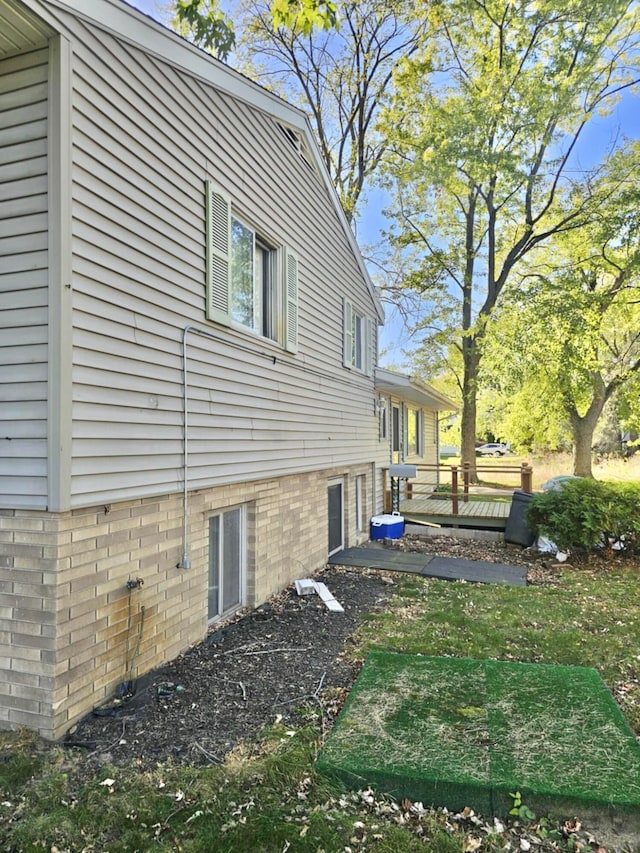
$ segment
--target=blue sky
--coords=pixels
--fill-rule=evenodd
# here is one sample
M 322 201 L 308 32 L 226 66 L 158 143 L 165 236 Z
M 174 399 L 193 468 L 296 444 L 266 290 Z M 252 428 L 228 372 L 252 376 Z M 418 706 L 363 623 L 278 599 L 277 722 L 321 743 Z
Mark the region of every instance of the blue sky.
M 627 92 L 611 114 L 606 117 L 595 117 L 584 131 L 573 158 L 573 167 L 576 171 L 586 169 L 600 161 L 617 137 L 622 136 L 632 139 L 640 139 L 640 95 Z M 386 322 L 381 334 L 380 348 L 383 353 L 381 360 L 382 365 L 402 366 L 403 357 L 402 350 L 411 348 L 411 343 L 396 312 L 386 306 Z M 365 249 L 380 242 L 382 229 L 386 226 L 382 210 L 385 204 L 385 197 L 382 192 L 374 189 L 368 193 L 367 202 L 357 226 L 357 236 L 360 243 Z M 167 16 L 163 11 L 169 4 L 168 0 L 126 0 L 133 6 L 160 21 L 165 21 Z

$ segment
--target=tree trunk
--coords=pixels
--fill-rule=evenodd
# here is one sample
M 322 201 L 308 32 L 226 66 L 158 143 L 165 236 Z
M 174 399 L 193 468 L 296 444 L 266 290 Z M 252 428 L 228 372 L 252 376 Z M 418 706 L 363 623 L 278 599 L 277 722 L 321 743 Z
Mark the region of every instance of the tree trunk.
M 593 436 L 594 428 L 583 418 L 578 418 L 575 426 L 572 421 L 573 445 L 573 475 L 592 478 L 592 458 L 591 449 L 593 441 Z
M 461 429 L 461 456 L 462 462 L 470 462 L 470 478 L 472 483 L 478 483 L 475 452 L 476 440 L 476 420 L 477 376 L 480 357 L 474 338 L 463 338 L 463 363 L 464 367 L 463 398 Z
M 471 334 L 473 322 L 473 289 L 475 258 L 474 230 L 477 198 L 477 191 L 475 187 L 469 190 L 467 209 L 465 215 L 465 266 L 463 282 L 462 319 L 463 395 L 461 430 L 461 461 L 469 463 L 470 482 L 478 483 L 475 452 L 477 405 L 477 378 L 480 357 L 475 335 Z
M 571 426 L 573 441 L 573 475 L 592 478 L 592 451 L 593 437 L 595 429 L 609 395 L 609 390 L 605 386 L 601 376 L 597 373 L 594 377 L 594 388 L 592 401 L 586 413 L 581 417 L 573 406 L 568 412 Z

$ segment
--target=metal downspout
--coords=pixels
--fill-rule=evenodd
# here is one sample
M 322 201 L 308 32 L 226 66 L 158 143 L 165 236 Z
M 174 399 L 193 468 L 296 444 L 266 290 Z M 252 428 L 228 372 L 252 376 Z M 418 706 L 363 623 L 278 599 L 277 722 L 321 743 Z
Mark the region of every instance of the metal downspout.
M 183 367 L 183 480 L 184 487 L 183 492 L 183 551 L 181 560 L 177 564 L 178 569 L 191 569 L 191 562 L 188 553 L 188 351 L 187 340 L 189 331 L 197 329 L 193 325 L 188 325 L 183 328 L 182 345 Z

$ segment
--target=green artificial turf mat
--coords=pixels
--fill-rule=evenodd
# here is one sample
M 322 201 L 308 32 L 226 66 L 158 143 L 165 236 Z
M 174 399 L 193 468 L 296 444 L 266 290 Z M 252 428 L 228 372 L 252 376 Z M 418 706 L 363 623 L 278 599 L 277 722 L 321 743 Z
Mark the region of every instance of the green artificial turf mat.
M 467 805 L 487 814 L 505 815 L 514 804 L 510 792 L 520 791 L 524 802 L 539 814 L 580 808 L 640 814 L 640 747 L 596 670 L 585 668 L 451 658 L 437 658 L 375 652 L 369 656 L 335 728 L 316 764 L 319 770 L 353 787 L 372 786 L 397 796 L 458 810 Z

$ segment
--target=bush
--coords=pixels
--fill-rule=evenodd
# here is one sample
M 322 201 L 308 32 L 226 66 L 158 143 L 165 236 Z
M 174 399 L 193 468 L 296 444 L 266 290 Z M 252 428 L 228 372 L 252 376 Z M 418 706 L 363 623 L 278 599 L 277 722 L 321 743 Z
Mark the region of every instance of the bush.
M 640 553 L 640 483 L 622 483 L 578 478 L 565 482 L 560 490 L 548 491 L 534 496 L 528 507 L 527 519 L 534 531 L 552 540 L 562 551 L 577 550 L 591 551 L 595 549 L 608 548 L 619 542 L 627 553 Z

